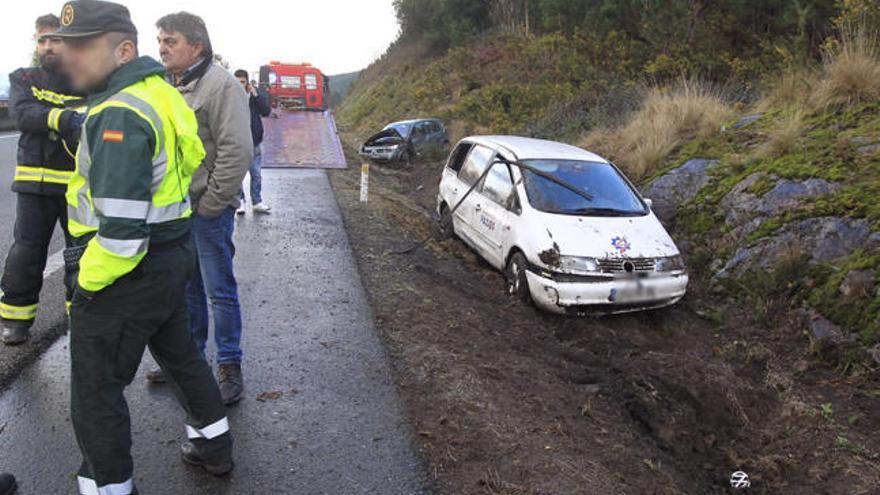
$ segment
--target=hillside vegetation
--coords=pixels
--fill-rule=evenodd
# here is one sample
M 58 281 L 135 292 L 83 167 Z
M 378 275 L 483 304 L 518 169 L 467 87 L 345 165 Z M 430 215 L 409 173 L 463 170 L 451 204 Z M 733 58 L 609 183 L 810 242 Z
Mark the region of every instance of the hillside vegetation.
M 842 364 L 863 361 L 880 337 L 880 292 L 876 289 L 880 268 L 880 66 L 880 3 L 873 0 L 749 1 L 713 2 L 697 0 L 605 1 L 532 0 L 528 1 L 396 0 L 403 34 L 383 57 L 363 72 L 337 115 L 351 139 L 364 137 L 392 120 L 432 115 L 446 120 L 455 139 L 471 133 L 513 133 L 568 141 L 604 154 L 626 170 L 658 203 L 658 213 L 681 241 L 701 291 L 756 306 L 756 316 L 767 324 L 799 313 L 819 350 L 828 341 L 843 345 Z

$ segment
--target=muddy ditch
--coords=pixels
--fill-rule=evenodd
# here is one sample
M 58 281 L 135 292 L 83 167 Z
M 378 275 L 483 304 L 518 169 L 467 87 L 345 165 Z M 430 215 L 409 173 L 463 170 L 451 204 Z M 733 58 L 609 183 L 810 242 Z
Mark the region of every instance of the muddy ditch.
M 747 471 L 753 484 L 745 493 L 874 493 L 880 484 L 878 424 L 878 381 L 875 375 L 846 376 L 812 358 L 802 330 L 785 321 L 768 328 L 750 320 L 749 309 L 709 301 L 697 290 L 676 308 L 637 315 L 596 318 L 567 318 L 548 315 L 521 305 L 505 293 L 503 279 L 458 241 L 429 242 L 432 225 L 424 212 L 432 209 L 442 163 L 419 164 L 409 170 L 372 166 L 370 203 L 358 203 L 359 162 L 349 153 L 350 169 L 330 174 L 375 316 L 394 360 L 396 378 L 421 451 L 431 467 L 440 494 L 580 494 L 611 493 L 701 494 L 732 493 L 728 479 L 735 470 Z

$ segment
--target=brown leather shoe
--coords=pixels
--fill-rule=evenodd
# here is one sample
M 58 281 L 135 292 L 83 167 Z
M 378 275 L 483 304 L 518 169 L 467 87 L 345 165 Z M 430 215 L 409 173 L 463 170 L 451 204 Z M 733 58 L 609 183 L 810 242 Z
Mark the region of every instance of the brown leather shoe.
M 243 379 L 241 365 L 236 363 L 220 364 L 218 372 L 218 382 L 223 403 L 228 406 L 236 403 L 241 400 L 243 392 Z

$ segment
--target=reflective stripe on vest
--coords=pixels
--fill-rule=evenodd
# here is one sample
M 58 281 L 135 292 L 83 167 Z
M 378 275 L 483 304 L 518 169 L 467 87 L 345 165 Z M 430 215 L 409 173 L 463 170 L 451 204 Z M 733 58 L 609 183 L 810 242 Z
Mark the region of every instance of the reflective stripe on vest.
M 68 184 L 73 175 L 73 171 L 67 171 L 38 167 L 20 165 L 15 168 L 14 180 L 22 182 L 41 182 L 64 185 Z
M 73 101 L 81 100 L 83 97 L 62 94 L 47 89 L 43 89 L 33 86 L 31 88 L 33 96 L 38 100 L 47 102 L 52 104 L 64 106 Z
M 91 166 L 91 152 L 89 148 L 86 128 L 84 126 L 77 157 L 77 174 L 70 189 L 75 189 L 75 202 L 69 197 L 68 212 L 72 235 L 80 236 L 98 229 L 98 214 L 109 217 L 144 220 L 149 224 L 159 224 L 184 218 L 192 211 L 187 190 L 182 200 L 165 206 L 158 206 L 154 203 L 156 195 L 166 177 L 169 165 L 166 147 L 165 125 L 158 113 L 149 103 L 134 95 L 123 91 L 115 95 L 89 111 L 89 118 L 98 114 L 106 108 L 119 107 L 132 111 L 149 123 L 155 134 L 156 148 L 153 155 L 151 193 L 153 201 L 143 202 L 106 198 L 92 198 L 88 179 Z M 116 251 L 101 243 L 105 248 L 112 252 Z

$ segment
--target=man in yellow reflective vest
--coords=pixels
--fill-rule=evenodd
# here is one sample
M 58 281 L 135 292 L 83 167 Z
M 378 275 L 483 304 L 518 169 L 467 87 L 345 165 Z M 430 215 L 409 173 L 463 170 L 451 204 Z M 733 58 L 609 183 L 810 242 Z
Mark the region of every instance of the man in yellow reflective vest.
M 188 312 L 185 300 L 186 285 L 195 268 L 195 255 L 190 236 L 191 207 L 188 194 L 191 178 L 205 156 L 195 115 L 177 90 L 164 81 L 164 67 L 153 59 L 137 56 L 137 35 L 127 7 L 99 0 L 80 0 L 64 4 L 58 36 L 66 42 L 66 66 L 75 87 L 87 92 L 88 110 L 77 155 L 77 168 L 67 190 L 69 225 L 74 245 L 64 257 L 79 268 L 70 313 L 71 387 L 72 424 L 84 459 L 78 478 L 81 495 L 126 495 L 134 492 L 129 413 L 122 391 L 132 382 L 147 346 L 171 383 L 187 415 L 185 426 L 188 440 L 183 446 L 183 460 L 219 476 L 232 471 L 232 438 L 218 386 L 188 327 Z
M 66 204 L 64 198 L 67 184 L 74 170 L 73 151 L 83 115 L 74 108 L 82 99 L 71 90 L 68 78 L 60 72 L 63 43 L 53 35 L 61 25 L 58 16 L 50 14 L 37 18 L 36 25 L 38 67 L 21 68 L 10 74 L 10 113 L 20 133 L 12 190 L 17 194 L 14 241 L 8 253 L 0 286 L 3 294 L 0 298 L 1 340 L 7 345 L 18 345 L 27 341 L 36 316 L 49 247 L 57 223 L 67 236 Z M 68 302 L 71 288 L 68 283 Z

